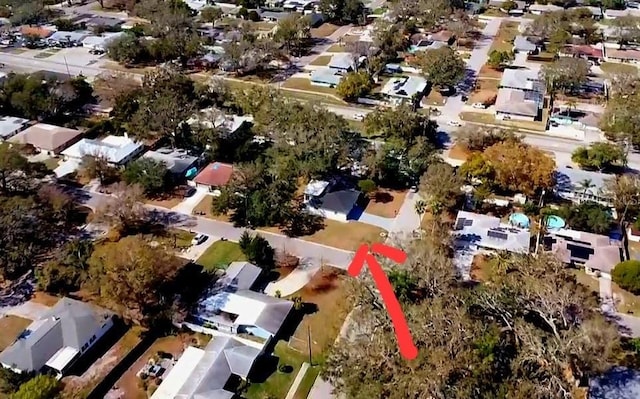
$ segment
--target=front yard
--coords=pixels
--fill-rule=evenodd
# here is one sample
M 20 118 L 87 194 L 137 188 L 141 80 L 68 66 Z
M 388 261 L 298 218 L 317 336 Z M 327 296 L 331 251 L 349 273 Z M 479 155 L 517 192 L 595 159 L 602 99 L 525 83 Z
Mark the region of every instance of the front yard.
M 495 79 L 478 79 L 472 93 L 471 94 L 468 103 L 472 104 L 476 103 L 489 104 L 494 104 L 497 96 L 498 91 L 499 81 Z
M 423 98 L 422 102 L 428 104 L 426 105 L 435 106 L 442 106 L 446 103 L 446 99 L 439 91 L 434 88 L 431 88 L 431 89 L 427 95 Z
M 638 74 L 639 70 L 635 65 L 621 63 L 603 62 L 600 67 L 604 73 L 611 74 Z
M 297 78 L 295 77 L 287 79 L 282 85 L 281 88 L 300 90 L 315 92 L 326 94 L 335 95 L 336 91 L 332 88 L 312 85 L 310 79 L 304 78 Z
M 384 241 L 385 237 L 381 237 L 381 233 L 386 233 L 385 230 L 375 226 L 355 221 L 350 221 L 346 223 L 326 219 L 324 222 L 325 227 L 311 235 L 299 237 L 304 240 L 342 249 L 354 251 L 363 243 L 371 243 Z
M 397 190 L 392 190 L 380 188 L 376 192 L 371 194 L 370 198 L 371 198 L 365 210 L 365 212 L 379 216 L 389 218 L 394 218 L 397 214 L 405 199 L 407 192 L 406 190 L 401 191 Z
M 332 56 L 328 55 L 320 55 L 311 62 L 310 61 L 309 65 L 318 66 L 327 66 L 330 62 L 332 58 Z
M 196 263 L 202 266 L 205 271 L 213 272 L 217 269 L 224 269 L 231 263 L 237 261 L 244 261 L 246 259 L 240 247 L 237 243 L 229 241 L 216 241 L 197 259 Z
M 30 325 L 32 321 L 28 319 L 16 316 L 10 315 L 6 315 L 0 319 L 0 331 L 3 331 L 0 335 L 0 351 L 1 351 L 10 346 L 26 328 Z
M 212 205 L 216 198 L 211 195 L 204 196 L 204 199 L 193 209 L 193 213 L 198 215 L 202 215 L 207 218 L 219 221 L 225 222 L 229 222 L 230 220 L 228 215 L 214 215 L 212 211 Z
M 489 51 L 497 50 L 498 51 L 512 51 L 513 47 L 513 42 L 515 38 L 518 34 L 518 29 L 519 23 L 512 21 L 503 21 L 500 26 L 496 36 L 495 37 Z
M 329 36 L 333 34 L 339 27 L 339 26 L 329 23 L 323 23 L 323 24 L 318 27 L 319 28 L 314 28 L 310 29 L 311 37 L 316 38 L 324 38 Z
M 531 121 L 509 120 L 498 120 L 493 113 L 469 112 L 460 112 L 460 118 L 461 120 L 474 123 L 499 125 L 519 129 L 533 130 L 545 132 L 548 118 L 548 109 L 544 108 L 542 112 L 542 121 Z

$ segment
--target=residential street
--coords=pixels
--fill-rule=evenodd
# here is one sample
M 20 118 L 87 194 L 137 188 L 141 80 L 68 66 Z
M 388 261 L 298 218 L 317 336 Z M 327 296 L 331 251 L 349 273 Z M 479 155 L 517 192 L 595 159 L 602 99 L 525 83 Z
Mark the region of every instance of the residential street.
M 486 25 L 482 31 L 482 39 L 476 44 L 476 48 L 472 51 L 471 56 L 467 62 L 467 74 L 464 81 L 458 85 L 458 91 L 456 95 L 448 98 L 446 103 L 442 109 L 442 114 L 439 120 L 447 121 L 450 120 L 459 120 L 458 114 L 463 110 L 464 103 L 461 98 L 463 94 L 468 94 L 470 90 L 473 86 L 480 70 L 487 60 L 490 47 L 495 36 L 502 21 L 502 17 L 486 20 Z

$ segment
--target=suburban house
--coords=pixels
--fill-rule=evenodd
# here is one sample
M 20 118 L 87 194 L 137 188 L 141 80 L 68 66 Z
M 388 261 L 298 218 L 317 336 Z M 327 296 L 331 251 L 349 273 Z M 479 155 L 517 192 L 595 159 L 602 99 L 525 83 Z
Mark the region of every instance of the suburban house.
M 262 352 L 258 349 L 245 344 L 231 337 L 215 336 L 204 349 L 195 348 L 190 346 L 186 349 L 151 397 L 151 399 L 199 399 L 203 398 L 212 399 L 231 399 L 236 397 L 235 393 L 227 389 L 228 382 L 234 375 L 246 381 L 256 360 Z
M 333 55 L 328 65 L 330 69 L 345 73 L 349 72 L 355 69 L 356 64 L 356 60 L 354 60 L 351 54 L 347 53 L 339 53 Z
M 53 371 L 60 377 L 68 371 L 70 366 L 80 358 L 106 334 L 113 325 L 113 314 L 103 309 L 66 297 L 61 299 L 51 308 L 38 319 L 33 321 L 20 335 L 13 344 L 0 353 L 0 364 L 16 372 L 30 372 Z
M 253 122 L 253 118 L 249 116 L 227 115 L 217 108 L 211 107 L 199 111 L 185 122 L 191 126 L 199 126 L 210 129 L 219 129 L 223 135 L 230 136 L 249 124 Z
M 353 189 L 340 188 L 335 182 L 312 180 L 306 187 L 304 193 L 304 201 L 308 212 L 322 217 L 342 222 L 346 222 L 354 209 L 361 195 L 360 191 Z
M 470 271 L 475 255 L 488 251 L 506 251 L 514 253 L 529 253 L 531 242 L 531 236 L 529 230 L 517 227 L 504 223 L 497 217 L 459 210 L 452 234 L 454 239 L 454 247 L 455 251 L 453 261 L 457 271 L 464 278 L 470 278 Z
M 79 166 L 84 156 L 104 157 L 108 163 L 114 166 L 124 166 L 134 159 L 144 151 L 144 145 L 131 139 L 127 136 L 116 136 L 110 135 L 100 140 L 90 139 L 84 138 L 60 153 L 64 156 L 65 160 L 54 172 L 58 177 L 62 177 L 75 171 Z
M 171 174 L 177 178 L 182 178 L 186 177 L 186 172 L 193 167 L 198 159 L 196 156 L 189 155 L 187 151 L 182 149 L 175 149 L 166 147 L 168 148 L 160 148 L 154 151 L 149 151 L 143 154 L 142 158 L 148 158 L 159 162 L 163 162 Z
M 2 116 L 0 119 L 0 140 L 6 140 L 12 137 L 16 134 L 21 131 L 26 127 L 30 120 L 21 118 L 8 116 Z
M 276 336 L 289 315 L 294 304 L 290 301 L 273 297 L 251 290 L 255 286 L 262 271 L 259 267 L 247 262 L 232 262 L 225 271 L 225 275 L 213 284 L 198 303 L 188 320 L 193 324 L 202 327 L 231 334 L 243 333 L 266 339 Z
M 311 85 L 321 86 L 325 87 L 334 88 L 339 84 L 342 79 L 344 75 L 339 71 L 333 69 L 327 68 L 319 68 L 312 71 L 310 78 Z
M 445 30 L 441 30 L 441 31 L 430 34 L 429 33 L 428 39 L 429 39 L 434 42 L 439 42 L 443 43 L 447 45 L 452 45 L 455 40 L 455 34 L 451 31 Z
M 83 133 L 79 130 L 41 123 L 37 123 L 19 132 L 9 139 L 9 143 L 24 144 L 32 145 L 39 152 L 45 153 L 54 156 L 59 154 L 66 148 L 75 143 L 80 139 Z
M 564 57 L 576 57 L 583 58 L 596 63 L 599 63 L 603 61 L 603 49 L 588 45 L 567 45 L 559 51 L 559 56 Z
M 233 165 L 219 162 L 212 162 L 200 171 L 188 184 L 197 188 L 201 188 L 219 195 L 219 189 L 225 186 L 230 181 L 233 171 Z
M 555 173 L 555 178 L 556 184 L 554 191 L 558 197 L 575 202 L 592 201 L 608 206 L 612 206 L 612 197 L 604 189 L 606 180 L 615 178 L 615 176 L 602 173 L 571 168 L 566 166 L 562 166 L 557 169 Z
M 530 41 L 527 37 L 521 35 L 517 35 L 514 40 L 513 52 L 516 53 L 535 54 L 538 50 L 538 46 Z
M 536 71 L 511 69 L 506 69 L 501 79 L 498 92 L 495 103 L 495 114 L 497 119 L 514 119 L 534 121 L 538 119 L 544 104 L 544 97 L 545 87 Z
M 551 4 L 531 4 L 528 9 L 531 14 L 537 15 L 564 10 L 564 8 L 562 7 Z
M 619 49 L 604 47 L 604 60 L 608 62 L 630 63 L 635 64 L 640 64 L 640 50 L 632 49 Z
M 625 17 L 640 17 L 640 10 L 629 8 L 621 10 L 611 9 L 606 9 L 603 14 L 605 19 L 615 19 Z
M 91 50 L 98 51 L 106 51 L 108 46 L 113 42 L 121 37 L 127 33 L 125 32 L 106 32 L 100 35 L 92 35 L 85 37 L 82 41 L 82 46 Z
M 51 46 L 76 46 L 82 43 L 85 38 L 91 34 L 91 32 L 85 31 L 57 31 L 47 37 L 46 42 Z
M 574 265 L 584 266 L 585 270 L 587 274 L 600 274 L 610 278 L 612 269 L 624 259 L 622 242 L 618 240 L 614 240 L 607 236 L 567 229 L 553 230 L 547 235 L 543 239 L 545 249 L 554 252 L 563 263 Z
M 88 27 L 103 27 L 111 29 L 115 29 L 123 25 L 125 21 L 121 19 L 117 18 L 108 17 L 100 16 L 93 16 L 80 20 L 79 23 L 83 23 Z
M 260 16 L 263 20 L 276 23 L 283 19 L 287 18 L 292 14 L 288 12 L 263 11 L 261 13 L 260 11 Z
M 420 101 L 427 87 L 427 80 L 421 77 L 415 76 L 402 76 L 400 77 L 393 77 L 386 82 L 380 92 L 382 94 L 387 98 L 390 103 L 397 105 L 405 101 L 409 102 Z

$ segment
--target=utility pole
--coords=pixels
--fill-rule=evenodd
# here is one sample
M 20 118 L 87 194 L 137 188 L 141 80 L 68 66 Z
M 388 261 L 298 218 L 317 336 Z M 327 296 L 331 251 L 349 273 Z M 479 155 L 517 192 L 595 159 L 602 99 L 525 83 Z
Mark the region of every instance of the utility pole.
M 313 366 L 312 357 L 311 339 L 310 326 L 308 326 L 308 339 L 309 357 L 309 362 L 310 366 Z
M 71 78 L 71 75 L 67 61 L 66 56 L 63 56 L 65 63 L 65 64 L 69 78 Z

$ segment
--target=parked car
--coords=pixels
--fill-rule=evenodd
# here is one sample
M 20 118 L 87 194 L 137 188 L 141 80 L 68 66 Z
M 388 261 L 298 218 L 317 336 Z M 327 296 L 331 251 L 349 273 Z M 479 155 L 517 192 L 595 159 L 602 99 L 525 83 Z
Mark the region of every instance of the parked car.
M 461 127 L 462 125 L 459 121 L 451 120 L 448 123 L 448 125 L 456 127 Z
M 203 234 L 198 234 L 192 239 L 191 244 L 193 245 L 197 245 L 201 244 L 205 241 L 207 240 L 208 236 Z
M 485 104 L 481 103 L 476 103 L 472 104 L 472 107 L 478 109 L 484 109 L 486 108 Z
M 355 114 L 354 117 L 355 120 L 359 121 L 363 121 L 365 117 L 365 115 L 363 114 Z

